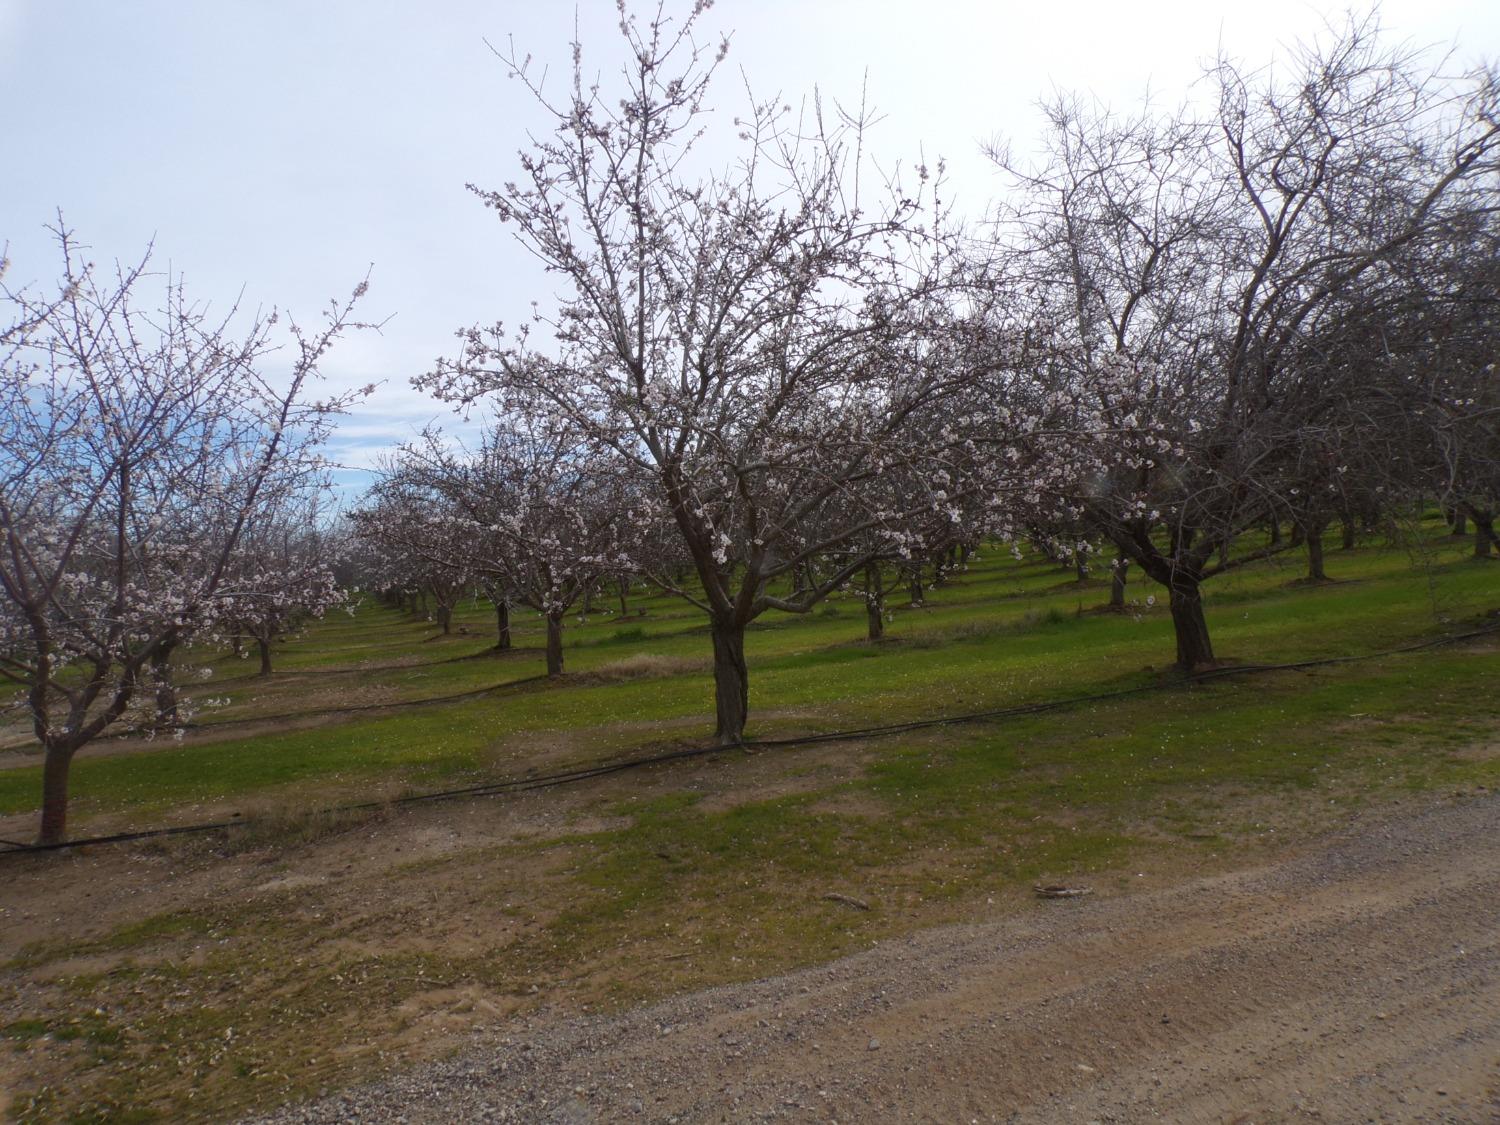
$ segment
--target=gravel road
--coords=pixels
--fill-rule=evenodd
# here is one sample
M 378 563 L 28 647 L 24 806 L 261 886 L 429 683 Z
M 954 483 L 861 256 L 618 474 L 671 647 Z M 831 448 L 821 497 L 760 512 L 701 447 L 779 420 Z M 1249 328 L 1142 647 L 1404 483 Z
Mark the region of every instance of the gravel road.
M 1488 795 L 1368 823 L 1264 867 L 1127 896 L 1038 902 L 1034 910 L 991 924 L 935 930 L 789 976 L 706 991 L 612 1017 L 567 1017 L 543 1012 L 497 1030 L 459 1056 L 315 1103 L 255 1119 L 261 1125 L 298 1122 L 949 1122 L 1500 1122 L 1500 798 Z

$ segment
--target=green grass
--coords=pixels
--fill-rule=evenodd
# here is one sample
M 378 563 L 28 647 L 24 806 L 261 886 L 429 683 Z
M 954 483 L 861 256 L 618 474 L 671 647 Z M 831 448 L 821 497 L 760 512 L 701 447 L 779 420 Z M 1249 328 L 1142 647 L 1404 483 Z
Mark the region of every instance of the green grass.
M 371 785 L 430 786 L 466 780 L 525 759 L 528 740 L 542 733 L 583 732 L 579 754 L 625 750 L 663 738 L 700 738 L 710 729 L 711 682 L 706 665 L 708 642 L 700 615 L 681 603 L 659 597 L 635 600 L 649 610 L 648 625 L 601 615 L 569 630 L 568 669 L 574 678 L 639 651 L 703 669 L 622 682 L 526 683 L 449 704 L 350 714 L 311 729 L 264 730 L 207 744 L 77 760 L 72 774 L 76 825 L 98 814 L 160 815 L 178 804 L 228 801 L 317 783 L 355 797 Z M 752 629 L 746 645 L 751 674 L 752 737 L 835 729 L 1012 705 L 1143 683 L 1171 662 L 1171 630 L 1163 605 L 1139 605 L 1127 616 L 1078 613 L 1103 601 L 1103 586 L 1077 587 L 1059 567 L 993 552 L 955 582 L 929 592 L 928 609 L 899 609 L 883 645 L 864 643 L 862 615 L 772 615 Z M 1371 548 L 1333 554 L 1330 569 L 1343 580 L 1316 588 L 1287 585 L 1297 572 L 1283 565 L 1252 566 L 1207 586 L 1209 620 L 1220 655 L 1250 663 L 1297 660 L 1370 651 L 1426 635 L 1496 604 L 1498 567 L 1462 558 L 1462 547 L 1436 540 L 1437 562 L 1417 570 L 1404 552 Z M 392 702 L 449 695 L 531 678 L 540 671 L 540 651 L 487 659 L 489 606 L 470 606 L 456 619 L 476 633 L 432 641 L 433 627 L 366 603 L 351 617 L 338 613 L 286 648 L 273 682 L 234 680 L 221 659 L 207 692 L 229 691 L 236 703 L 204 721 L 313 712 L 340 704 L 338 690 L 308 704 L 305 677 L 346 678 Z M 35 809 L 41 784 L 39 766 L 0 770 L 0 815 Z M 517 643 L 539 647 L 538 624 L 518 614 Z M 259 694 L 284 684 L 288 687 L 268 704 Z M 1138 582 L 1131 595 L 1141 600 L 1155 591 Z M 420 658 L 423 664 L 390 667 L 392 660 Z
M 632 597 L 646 617 L 599 614 L 567 630 L 567 678 L 542 684 L 539 622 L 517 614 L 518 654 L 487 657 L 489 607 L 468 605 L 457 618 L 471 633 L 435 640 L 433 627 L 370 604 L 317 625 L 279 654 L 283 671 L 264 681 L 222 658 L 208 690 L 234 698 L 218 719 L 265 718 L 374 697 L 395 703 L 503 684 L 492 695 L 337 716 L 310 730 L 266 722 L 252 734 L 78 760 L 75 830 L 199 819 L 247 805 L 258 825 L 221 840 L 164 842 L 143 878 L 171 880 L 177 866 L 208 882 L 219 865 L 236 869 L 227 891 L 156 901 L 145 886 L 139 915 L 90 930 L 87 918 L 9 954 L 0 978 L 25 980 L 34 1009 L 0 1000 L 0 1040 L 27 1059 L 66 1069 L 67 1081 L 29 1079 L 15 1105 L 22 1121 L 221 1118 L 352 1079 L 377 1065 L 377 1055 L 342 1055 L 336 1046 L 426 1032 L 408 1005 L 466 988 L 516 1011 L 542 1000 L 566 1007 L 620 1004 L 821 961 L 918 928 L 1020 907 L 1036 879 L 1083 879 L 1111 894 L 1146 876 L 1220 868 L 1389 800 L 1500 786 L 1496 644 L 1453 645 L 1309 669 L 1187 683 L 1165 671 L 1173 656 L 1170 620 L 1141 583 L 1129 614 L 1093 613 L 1108 591 L 1047 563 L 994 551 L 915 610 L 897 605 L 885 644 L 867 644 L 861 604 L 840 598 L 833 613 L 770 617 L 750 631 L 752 735 L 830 731 L 1127 689 L 1141 692 L 1025 715 L 866 740 L 711 756 L 488 806 L 487 838 L 404 863 L 397 842 L 445 823 L 443 806 L 395 816 L 319 817 L 318 806 L 705 741 L 711 729 L 708 636 L 696 611 L 665 598 Z M 1298 586 L 1296 565 L 1249 566 L 1207 586 L 1211 627 L 1220 656 L 1256 664 L 1373 652 L 1451 631 L 1500 606 L 1500 565 L 1466 560 L 1463 548 L 1434 533 L 1425 556 L 1374 546 L 1330 554 L 1331 585 Z M 341 899 L 338 880 L 267 892 L 264 882 L 344 844 L 368 867 Z M 0 811 L 27 815 L 37 803 L 36 769 L 0 770 Z M 519 832 L 510 816 L 556 809 L 543 831 Z M 829 894 L 853 895 L 871 909 L 855 911 Z

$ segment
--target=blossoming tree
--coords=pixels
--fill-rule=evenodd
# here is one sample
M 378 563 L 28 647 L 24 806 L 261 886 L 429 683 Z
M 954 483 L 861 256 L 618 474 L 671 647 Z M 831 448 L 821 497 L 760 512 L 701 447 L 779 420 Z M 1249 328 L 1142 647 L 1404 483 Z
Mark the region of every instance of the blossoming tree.
M 1500 130 L 1493 72 L 1451 79 L 1418 54 L 1384 45 L 1373 20 L 1354 21 L 1328 43 L 1300 48 L 1281 70 L 1252 71 L 1221 59 L 1206 76 L 1217 97 L 1216 112 L 1119 115 L 1062 97 L 1049 108 L 1049 146 L 1034 166 L 997 151 L 1021 193 L 998 224 L 997 282 L 1030 304 L 1032 329 L 1050 349 L 1035 375 L 1073 402 L 1076 432 L 1093 437 L 1065 496 L 1067 505 L 1169 594 L 1179 667 L 1190 670 L 1215 663 L 1200 590 L 1203 580 L 1284 545 L 1230 555 L 1230 543 L 1254 527 L 1290 516 L 1317 536 L 1346 488 L 1340 477 L 1362 461 L 1348 445 L 1380 435 L 1358 419 L 1373 384 L 1348 311 L 1373 295 L 1439 316 L 1399 263 L 1437 251 L 1494 205 Z
M 561 304 L 512 333 L 502 325 L 461 333 L 462 349 L 419 382 L 441 397 L 465 401 L 492 395 L 503 409 L 566 422 L 588 448 L 644 475 L 693 565 L 695 583 L 654 577 L 707 615 L 713 643 L 717 737 L 726 744 L 740 740 L 748 711 L 745 627 L 769 609 L 803 613 L 864 568 L 867 555 L 852 547 L 867 531 L 905 518 L 865 485 L 896 465 L 941 464 L 946 455 L 915 422 L 941 403 L 963 372 L 940 355 L 950 246 L 927 168 L 877 186 L 862 153 L 864 121 L 816 103 L 799 119 L 777 99 L 754 103 L 737 126 L 743 155 L 728 171 L 695 173 L 711 78 L 728 45 L 707 51 L 695 40 L 706 4 L 699 3 L 681 22 L 621 16 L 627 63 L 613 94 L 589 83 L 576 46 L 571 87 L 554 100 L 522 59 L 506 59 L 515 74 L 553 118 L 555 130 L 522 155 L 520 181 L 477 193 L 565 286 Z M 840 560 L 789 592 L 784 581 L 814 560 Z
M 187 299 L 179 280 L 148 275 L 149 254 L 133 267 L 95 268 L 69 231 L 57 228 L 63 271 L 54 294 L 0 287 L 0 428 L 0 676 L 23 692 L 44 757 L 40 840 L 53 843 L 66 838 L 69 768 L 78 749 L 129 715 L 154 663 L 191 633 L 211 626 L 246 530 L 256 513 L 298 491 L 323 473 L 318 449 L 346 399 L 309 400 L 306 392 L 330 346 L 352 324 L 352 306 L 365 290 L 331 306 L 324 326 L 312 333 L 293 325 L 290 370 L 278 383 L 262 372 L 272 346 L 276 314 L 252 317 L 235 333 L 235 310 L 218 319 Z M 150 302 L 144 291 L 160 283 L 160 299 Z

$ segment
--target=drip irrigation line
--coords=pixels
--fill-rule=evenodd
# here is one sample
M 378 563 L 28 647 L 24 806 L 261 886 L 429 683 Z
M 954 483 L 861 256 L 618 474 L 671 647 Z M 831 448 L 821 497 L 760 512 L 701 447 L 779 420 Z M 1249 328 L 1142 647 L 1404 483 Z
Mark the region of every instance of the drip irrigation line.
M 319 816 L 462 798 L 500 795 L 551 788 L 644 767 L 702 757 L 728 750 L 774 749 L 896 735 L 924 729 L 1009 718 L 1060 710 L 1085 704 L 1138 696 L 1230 677 L 1280 671 L 1292 671 L 1362 662 L 1434 648 L 1500 633 L 1499 624 L 1367 653 L 1270 664 L 1254 664 L 1214 669 L 1182 679 L 977 712 L 787 738 L 744 740 L 737 744 L 702 746 L 551 773 L 329 807 L 316 811 Z M 235 819 L 158 828 L 75 839 L 49 844 L 24 844 L 0 839 L 0 856 L 41 853 L 91 845 L 118 843 L 227 830 L 252 825 L 254 819 Z M 495 689 L 491 688 L 444 698 L 459 698 Z
M 690 748 L 642 758 L 631 759 L 544 775 L 517 778 L 452 789 L 407 795 L 386 800 L 374 800 L 333 806 L 318 810 L 314 815 L 329 815 L 385 808 L 394 806 L 527 791 L 557 786 L 642 767 L 707 755 L 737 747 L 716 745 Z M 17 854 L 48 852 L 89 845 L 118 843 L 181 835 L 206 833 L 254 825 L 254 819 L 231 819 L 66 840 L 49 844 L 21 844 L 6 840 L 0 842 L 11 846 L 8 850 L 0 850 L 0 857 Z

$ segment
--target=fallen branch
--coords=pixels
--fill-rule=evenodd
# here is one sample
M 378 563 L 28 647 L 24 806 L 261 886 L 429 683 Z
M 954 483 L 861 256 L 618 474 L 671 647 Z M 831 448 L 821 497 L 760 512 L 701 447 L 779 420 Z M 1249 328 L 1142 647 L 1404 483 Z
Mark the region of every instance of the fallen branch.
M 859 899 L 836 892 L 826 894 L 822 896 L 824 900 L 842 904 L 861 911 L 871 911 L 869 904 Z

